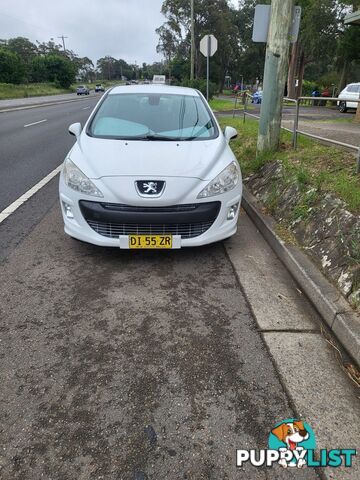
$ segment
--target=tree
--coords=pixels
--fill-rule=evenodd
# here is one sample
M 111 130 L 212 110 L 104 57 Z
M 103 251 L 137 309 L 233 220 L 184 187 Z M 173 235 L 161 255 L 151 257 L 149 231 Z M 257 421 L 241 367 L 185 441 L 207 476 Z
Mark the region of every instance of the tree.
M 30 41 L 24 37 L 15 37 L 17 38 L 12 38 L 7 41 L 7 48 L 11 51 L 17 54 L 22 60 L 26 65 L 33 58 L 37 55 L 37 46 Z
M 348 25 L 350 26 L 343 25 L 341 29 L 341 34 L 338 43 L 336 55 L 336 65 L 337 69 L 340 74 L 339 89 L 340 91 L 345 87 L 348 82 L 348 78 L 354 61 L 359 60 L 360 55 L 359 52 L 359 45 L 360 31 L 358 26 Z M 360 0 L 349 0 L 344 2 L 351 5 L 353 12 L 360 8 Z M 349 13 L 345 8 L 344 14 Z
M 33 58 L 32 59 L 29 66 L 29 71 L 30 81 L 33 82 L 38 82 L 38 83 L 47 81 L 48 79 L 48 72 L 46 58 L 45 56 L 37 56 Z
M 360 29 L 358 26 L 354 26 L 350 25 L 345 28 L 342 35 L 339 40 L 337 48 L 337 62 L 338 68 L 341 72 L 341 75 L 339 85 L 339 89 L 340 91 L 345 87 L 348 82 L 348 78 L 351 65 L 353 61 L 360 60 L 360 52 L 359 48 L 360 42 Z
M 46 55 L 50 54 L 61 55 L 63 51 L 63 48 L 61 44 L 56 44 L 52 39 L 48 42 L 41 42 L 36 41 L 37 45 L 38 53 L 42 55 Z
M 76 69 L 73 63 L 69 60 L 61 56 L 57 55 L 46 55 L 45 60 L 47 72 L 47 76 L 49 81 L 58 83 L 61 87 L 65 88 L 69 88 L 71 84 L 75 81 Z
M 16 53 L 12 52 L 5 48 L 1 47 L 0 50 L 0 83 L 12 83 L 16 84 L 21 83 L 24 77 L 25 73 L 25 65 L 21 59 Z
M 305 69 L 311 66 L 316 69 L 312 76 L 319 77 L 328 71 L 333 67 L 334 52 L 336 51 L 337 42 L 340 32 L 340 27 L 344 5 L 337 0 L 300 0 L 297 2 L 302 8 L 302 12 L 299 37 L 298 41 L 292 48 L 288 80 L 288 95 L 294 98 L 301 94 L 302 85 Z M 295 90 L 295 77 L 298 77 L 298 85 Z
M 199 46 L 201 38 L 206 34 L 213 33 L 218 40 L 219 44 L 219 50 L 212 59 L 211 75 L 212 79 L 218 82 L 220 89 L 223 85 L 225 74 L 235 57 L 236 47 L 238 43 L 238 30 L 237 25 L 233 22 L 234 12 L 227 0 L 199 0 L 195 1 L 194 16 L 195 46 L 195 77 L 205 76 L 205 62 L 199 51 Z M 165 0 L 162 6 L 162 12 L 167 19 L 164 25 L 156 30 L 160 36 L 159 48 L 164 52 L 167 59 L 174 57 L 178 54 L 180 49 L 187 60 L 190 58 L 190 2 L 186 0 Z
M 110 56 L 105 56 L 107 57 L 100 58 L 97 62 L 97 70 L 99 71 L 102 78 L 110 80 L 115 78 L 115 69 L 116 59 Z
M 18 55 L 22 62 L 25 68 L 24 73 L 25 80 L 29 82 L 30 68 L 30 64 L 32 60 L 37 54 L 37 48 L 35 44 L 34 44 L 26 38 L 22 37 L 10 38 L 6 43 L 6 48 L 10 51 Z
M 93 79 L 95 76 L 94 65 L 92 61 L 87 57 L 83 57 L 81 58 L 77 57 L 73 59 L 73 62 L 76 67 L 77 71 L 77 75 L 86 81 L 89 79 Z
M 165 24 L 155 30 L 159 37 L 159 42 L 156 49 L 158 53 L 163 53 L 166 59 L 168 65 L 169 73 L 169 77 L 171 80 L 171 60 L 175 55 L 177 51 L 178 44 L 178 40 L 175 34 L 167 24 Z
M 239 10 L 234 13 L 234 21 L 237 26 L 239 33 L 239 41 L 236 47 L 235 60 L 232 67 L 232 74 L 238 78 L 242 77 L 250 83 L 254 84 L 256 80 L 262 78 L 264 69 L 265 53 L 266 44 L 262 43 L 255 43 L 252 39 L 253 24 L 255 12 L 255 6 L 258 4 L 268 4 L 271 0 L 242 0 L 239 5 Z

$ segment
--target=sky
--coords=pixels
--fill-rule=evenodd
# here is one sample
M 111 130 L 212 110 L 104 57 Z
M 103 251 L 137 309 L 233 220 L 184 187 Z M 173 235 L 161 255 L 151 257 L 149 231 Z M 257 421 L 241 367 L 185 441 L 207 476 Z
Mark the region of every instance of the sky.
M 151 63 L 162 60 L 162 55 L 156 53 L 156 46 L 159 40 L 154 30 L 164 23 L 165 19 L 160 12 L 163 0 L 11 0 L 6 2 L 2 1 L 0 5 L 0 39 L 6 39 L 22 36 L 27 38 L 34 43 L 38 40 L 47 42 L 52 38 L 57 42 L 62 43 L 61 39 L 56 37 L 65 35 L 65 46 L 81 57 L 87 56 L 95 63 L 101 57 L 108 55 L 118 59 L 122 58 L 128 63 Z

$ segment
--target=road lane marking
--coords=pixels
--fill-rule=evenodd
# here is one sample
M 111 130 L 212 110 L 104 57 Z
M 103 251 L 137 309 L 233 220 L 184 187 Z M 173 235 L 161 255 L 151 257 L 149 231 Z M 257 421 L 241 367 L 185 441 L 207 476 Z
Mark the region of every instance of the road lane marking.
M 12 214 L 24 203 L 28 200 L 38 191 L 44 186 L 60 172 L 62 168 L 62 164 L 61 164 L 35 185 L 17 199 L 2 211 L 0 213 L 0 224 L 7 218 Z
M 82 110 L 90 109 L 90 106 L 85 106 L 87 107 L 83 107 Z
M 36 125 L 47 121 L 47 119 L 44 119 L 42 120 L 28 124 L 24 125 L 24 128 L 26 128 L 30 126 Z

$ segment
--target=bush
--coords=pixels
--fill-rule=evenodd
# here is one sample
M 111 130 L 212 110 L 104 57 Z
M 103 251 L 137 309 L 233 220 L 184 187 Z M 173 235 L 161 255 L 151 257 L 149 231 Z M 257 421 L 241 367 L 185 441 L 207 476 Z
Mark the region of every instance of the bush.
M 0 83 L 7 83 L 20 84 L 25 74 L 25 65 L 17 54 L 4 49 L 0 49 Z
M 317 82 L 313 81 L 311 81 L 303 80 L 302 89 L 302 96 L 311 96 L 311 94 L 316 86 L 318 86 Z
M 75 67 L 70 60 L 59 55 L 45 55 L 45 62 L 47 73 L 47 80 L 55 83 L 63 88 L 69 88 L 71 84 L 75 81 L 76 68 Z
M 46 62 L 46 58 L 43 56 L 37 56 L 32 59 L 31 58 L 30 67 L 30 78 L 32 82 L 44 82 L 48 79 L 48 74 Z
M 193 88 L 201 91 L 201 92 L 206 98 L 207 83 L 205 79 L 196 79 L 192 80 L 188 79 L 186 79 L 181 82 L 181 86 Z M 209 82 L 209 99 L 211 99 L 217 91 L 217 86 L 214 82 Z

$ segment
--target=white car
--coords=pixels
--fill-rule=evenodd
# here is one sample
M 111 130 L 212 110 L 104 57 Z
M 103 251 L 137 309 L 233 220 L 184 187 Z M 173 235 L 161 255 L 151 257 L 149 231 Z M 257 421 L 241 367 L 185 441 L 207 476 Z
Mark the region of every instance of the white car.
M 340 112 L 344 113 L 350 108 L 357 109 L 358 103 L 353 100 L 360 100 L 360 83 L 352 83 L 348 85 L 342 90 L 338 97 L 340 99 L 337 103 Z
M 97 245 L 124 248 L 177 248 L 203 245 L 230 237 L 236 232 L 242 192 L 242 180 L 239 165 L 228 144 L 238 134 L 234 128 L 228 126 L 223 133 L 202 94 L 194 89 L 161 85 L 138 85 L 130 89 L 125 86 L 114 87 L 103 95 L 82 130 L 80 123 L 71 124 L 69 131 L 78 139 L 66 157 L 60 177 L 59 189 L 61 206 L 66 233 L 74 238 Z

